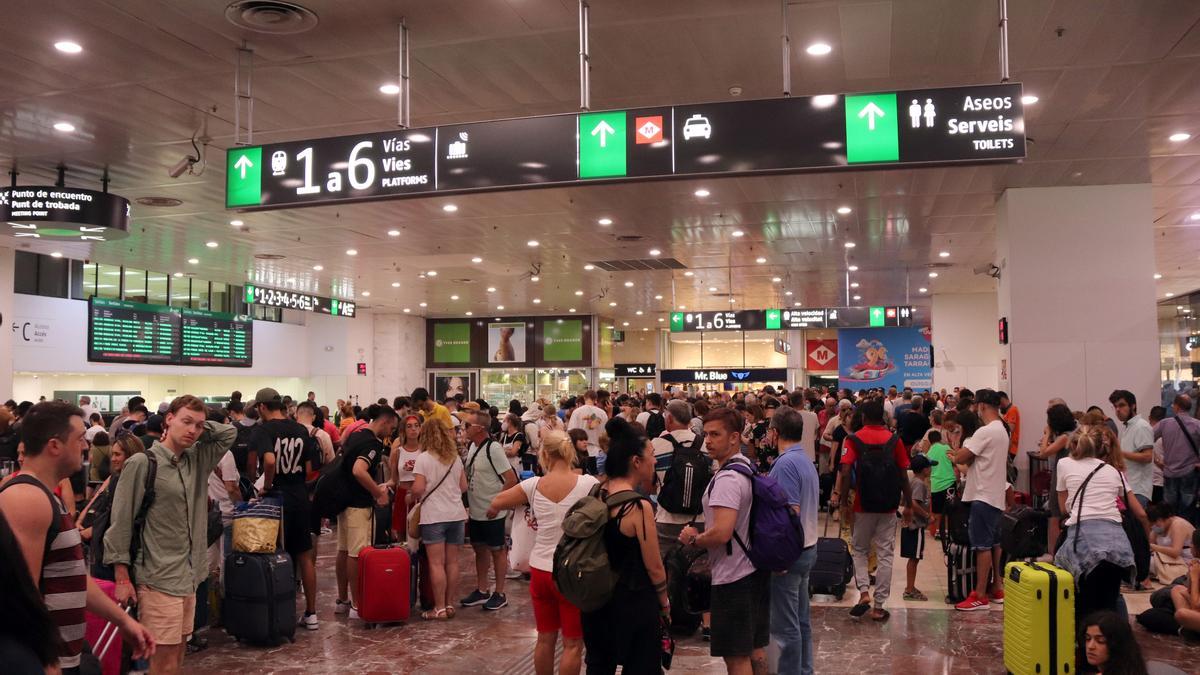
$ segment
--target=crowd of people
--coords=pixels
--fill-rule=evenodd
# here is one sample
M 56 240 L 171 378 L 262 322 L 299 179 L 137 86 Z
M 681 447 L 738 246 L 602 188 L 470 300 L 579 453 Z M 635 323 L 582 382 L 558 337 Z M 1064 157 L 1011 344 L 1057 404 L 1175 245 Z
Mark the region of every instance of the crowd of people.
M 359 617 L 359 552 L 385 539 L 426 555 L 430 601 L 422 619 L 446 622 L 468 607 L 496 613 L 508 605 L 509 582 L 526 576 L 538 637 L 533 656 L 538 674 L 554 673 L 557 642 L 564 646 L 556 668 L 563 673 L 661 672 L 673 651 L 672 622 L 689 616 L 730 673 L 764 672 L 768 641 L 777 644 L 779 673 L 812 673 L 814 660 L 809 598 L 823 505 L 838 519 L 854 561 L 852 619 L 886 622 L 897 539 L 906 565 L 905 601 L 929 601 L 915 584 L 927 537 L 945 541 L 960 512 L 978 578 L 954 609 L 973 612 L 1004 601 L 1001 517 L 1012 505 L 1045 502 L 1048 512 L 1044 558 L 1069 571 L 1076 581 L 1080 669 L 1140 661 L 1120 592 L 1162 588 L 1179 632 L 1200 632 L 1200 536 L 1196 530 L 1200 427 L 1185 393 L 1142 419 L 1132 392 L 1114 391 L 1105 410 L 1072 411 L 1060 398 L 1048 401 L 1039 449 L 1031 455 L 1028 493 L 1015 489 L 1022 414 L 1004 392 L 797 389 L 613 394 L 600 390 L 556 401 L 510 402 L 506 410 L 460 396 L 436 402 L 425 389 L 363 407 L 346 400 L 321 406 L 312 392 L 299 401 L 266 387 L 244 402 L 239 391 L 219 405 L 185 394 L 150 411 L 139 396 L 109 421 L 85 399 L 0 406 L 0 459 L 7 466 L 0 489 L 0 567 L 8 583 L 0 625 L 0 660 L 13 672 L 69 671 L 81 662 L 85 610 L 116 624 L 129 647 L 134 669 L 179 673 L 186 653 L 205 647 L 200 632 L 213 583 L 218 597 L 237 504 L 271 497 L 282 507 L 282 549 L 290 556 L 305 597 L 299 626 L 318 631 L 316 550 L 322 536 L 336 532 L 336 613 Z M 590 503 L 597 504 L 597 539 L 611 569 L 611 586 L 595 601 L 578 599 L 556 576 L 567 563 L 555 557 Z M 682 598 L 668 571 L 679 557 L 702 554 L 708 557 L 708 606 L 680 608 Z M 798 537 L 794 549 L 758 538 L 773 493 Z M 345 487 L 335 514 L 314 506 L 313 487 L 327 476 Z M 460 594 L 459 553 L 469 542 L 475 586 Z M 538 525 L 519 552 L 513 542 L 514 512 Z M 113 583 L 115 601 L 99 588 L 96 578 Z

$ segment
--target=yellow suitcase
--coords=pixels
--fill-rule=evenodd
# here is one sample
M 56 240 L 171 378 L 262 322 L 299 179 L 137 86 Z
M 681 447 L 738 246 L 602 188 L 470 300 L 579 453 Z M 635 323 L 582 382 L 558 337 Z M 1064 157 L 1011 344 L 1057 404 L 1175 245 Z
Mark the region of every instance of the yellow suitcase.
M 1005 567 L 1004 582 L 1004 663 L 1007 671 L 1013 675 L 1073 675 L 1075 664 L 1075 591 L 1072 575 L 1065 570 L 1047 563 L 1011 562 Z

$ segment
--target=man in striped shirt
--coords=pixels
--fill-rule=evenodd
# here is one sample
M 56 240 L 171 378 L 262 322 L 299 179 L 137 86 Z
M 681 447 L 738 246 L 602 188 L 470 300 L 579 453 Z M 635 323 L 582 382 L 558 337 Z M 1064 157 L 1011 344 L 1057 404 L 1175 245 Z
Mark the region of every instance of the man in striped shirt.
M 86 446 L 83 410 L 73 405 L 61 402 L 42 402 L 31 408 L 24 418 L 21 431 L 24 448 L 24 461 L 20 475 L 13 478 L 0 489 L 0 508 L 12 527 L 33 579 L 37 583 L 65 644 L 59 665 L 67 675 L 78 671 L 85 632 L 85 609 L 117 625 L 137 656 L 153 654 L 155 643 L 148 631 L 124 612 L 88 577 L 79 534 L 69 513 L 51 491 L 59 482 L 80 470 Z

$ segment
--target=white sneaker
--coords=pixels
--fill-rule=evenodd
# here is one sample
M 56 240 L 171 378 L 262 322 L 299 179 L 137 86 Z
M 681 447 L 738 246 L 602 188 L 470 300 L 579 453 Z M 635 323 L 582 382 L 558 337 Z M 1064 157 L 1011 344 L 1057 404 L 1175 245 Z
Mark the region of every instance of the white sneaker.
M 347 614 L 350 610 L 352 606 L 350 601 L 335 600 L 335 614 Z
M 509 569 L 506 573 L 505 578 L 509 580 L 516 580 L 522 578 L 522 573 L 518 571 L 513 569 Z
M 348 618 L 352 620 L 357 620 L 360 618 L 357 608 L 351 607 L 348 614 Z
M 300 625 L 309 630 L 318 630 L 319 626 L 319 621 L 317 616 L 315 613 L 311 614 L 305 613 L 302 617 L 299 623 Z

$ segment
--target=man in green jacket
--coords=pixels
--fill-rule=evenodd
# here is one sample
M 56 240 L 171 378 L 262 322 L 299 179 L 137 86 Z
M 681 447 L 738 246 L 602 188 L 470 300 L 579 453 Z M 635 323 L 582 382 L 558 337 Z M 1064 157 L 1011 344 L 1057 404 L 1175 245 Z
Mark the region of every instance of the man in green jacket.
M 192 632 L 196 589 L 207 576 L 207 488 L 209 475 L 237 438 L 234 426 L 206 421 L 206 409 L 201 399 L 185 394 L 172 401 L 164 421 L 164 435 L 143 454 L 135 455 L 126 462 L 114 496 L 110 527 L 104 540 L 105 562 L 114 565 L 117 601 L 138 603 L 140 619 L 160 645 L 151 661 L 151 672 L 172 674 L 180 671 L 185 645 Z M 147 513 L 137 560 L 130 560 L 130 546 L 134 519 L 142 502 L 150 459 L 151 454 L 156 462 L 155 498 Z

